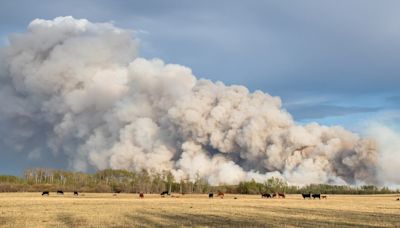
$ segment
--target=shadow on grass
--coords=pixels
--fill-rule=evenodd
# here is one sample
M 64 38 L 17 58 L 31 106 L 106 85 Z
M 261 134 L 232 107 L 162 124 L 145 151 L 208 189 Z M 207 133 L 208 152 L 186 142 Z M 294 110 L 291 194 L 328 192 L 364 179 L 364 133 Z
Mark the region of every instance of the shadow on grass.
M 0 226 L 12 225 L 14 221 L 15 220 L 9 217 L 1 216 L 0 217 Z
M 65 213 L 61 213 L 57 215 L 57 219 L 63 223 L 65 225 L 69 227 L 77 227 L 82 226 L 80 227 L 87 225 L 87 221 L 85 219 L 81 218 L 76 218 L 78 217 L 71 215 L 73 214 Z
M 342 220 L 330 221 L 326 219 L 329 216 L 336 216 L 334 215 L 324 214 L 324 217 L 318 218 L 307 218 L 307 213 L 313 213 L 319 210 L 307 210 L 300 212 L 292 209 L 276 210 L 275 207 L 274 212 L 280 213 L 283 215 L 274 215 L 258 214 L 255 219 L 253 213 L 251 217 L 246 216 L 246 214 L 235 216 L 230 216 L 207 214 L 175 213 L 165 213 L 143 212 L 140 214 L 125 214 L 125 218 L 127 219 L 127 224 L 123 224 L 126 226 L 146 226 L 150 227 L 171 226 L 199 226 L 222 227 L 280 227 L 284 226 L 305 227 L 377 227 L 373 225 L 366 224 L 366 222 L 360 223 L 356 221 L 347 222 Z M 348 214 L 349 217 L 355 216 L 361 219 L 371 216 L 363 213 L 357 213 L 355 214 Z M 301 217 L 291 218 L 286 216 L 295 215 L 301 215 L 305 213 L 305 217 Z M 369 221 L 374 218 L 369 217 Z M 392 218 L 393 222 L 396 218 Z M 347 213 L 342 211 L 341 213 Z
M 280 207 L 259 207 L 258 205 L 257 209 L 261 210 L 272 211 L 277 214 L 287 215 L 288 217 L 293 216 L 301 216 L 305 217 L 310 216 L 318 217 L 319 220 L 329 220 L 333 219 L 342 223 L 345 223 L 351 226 L 366 226 L 364 227 L 373 226 L 395 226 L 397 227 L 400 222 L 399 217 L 397 213 L 373 212 L 364 212 L 351 210 L 337 209 L 324 209 L 320 208 L 316 209 L 304 208 Z M 326 221 L 334 224 L 338 224 L 333 221 Z
M 264 226 L 265 224 L 257 221 L 243 220 L 230 217 L 229 218 L 221 215 L 206 215 L 184 214 L 154 213 L 144 213 L 140 214 L 133 215 L 129 214 L 125 214 L 125 216 L 128 220 L 129 225 L 134 225 L 154 227 L 167 226 L 206 226 L 227 227 L 231 227 L 244 226 L 248 227 L 255 226 Z
M 327 218 L 334 218 L 338 221 L 342 221 L 342 223 L 346 223 L 347 225 L 368 226 L 374 226 L 369 222 L 377 223 L 381 222 L 383 226 L 383 224 L 397 226 L 399 225 L 400 219 L 398 218 L 398 214 L 385 213 L 373 212 L 359 212 L 347 210 L 329 209 L 311 209 L 289 208 L 284 207 L 282 208 L 273 208 L 274 212 L 290 215 L 301 215 L 306 217 L 307 215 L 320 216 L 320 220 L 323 220 Z M 351 220 L 351 222 L 344 222 L 344 220 Z

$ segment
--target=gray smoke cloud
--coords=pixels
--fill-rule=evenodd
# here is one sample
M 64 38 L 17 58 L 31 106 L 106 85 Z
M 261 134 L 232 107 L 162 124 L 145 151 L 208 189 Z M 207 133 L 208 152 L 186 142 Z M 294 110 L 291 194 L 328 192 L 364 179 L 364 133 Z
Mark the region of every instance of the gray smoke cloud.
M 297 125 L 289 113 L 282 109 L 280 99 L 260 91 L 250 92 L 245 87 L 236 85 L 230 86 L 195 77 L 189 68 L 174 64 L 166 64 L 160 59 L 145 59 L 138 57 L 138 42 L 132 36 L 132 31 L 117 28 L 110 23 L 92 23 L 84 19 L 79 20 L 71 17 L 59 17 L 52 20 L 36 19 L 29 24 L 27 32 L 10 36 L 8 46 L 2 51 L 0 61 L 0 123 L 10 131 L 2 135 L 3 142 L 14 147 L 20 153 L 26 153 L 28 157 L 39 159 L 43 151 L 50 151 L 55 156 L 66 156 L 65 161 L 71 169 L 84 171 L 90 168 L 101 169 L 108 168 L 137 170 L 146 169 L 154 171 L 171 170 L 177 179 L 203 177 L 211 184 L 235 184 L 240 181 L 252 179 L 262 181 L 271 176 L 283 177 L 291 184 L 322 183 L 376 183 L 377 152 L 374 141 L 362 138 L 340 127 L 328 127 L 317 124 Z

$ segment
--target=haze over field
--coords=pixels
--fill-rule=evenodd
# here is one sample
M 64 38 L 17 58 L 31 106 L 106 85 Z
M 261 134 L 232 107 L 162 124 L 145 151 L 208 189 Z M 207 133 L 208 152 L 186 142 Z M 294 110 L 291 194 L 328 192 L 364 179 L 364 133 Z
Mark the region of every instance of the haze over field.
M 235 184 L 239 181 L 253 179 L 262 181 L 271 176 L 284 177 L 289 183 L 298 184 L 315 183 L 354 184 L 370 183 L 374 184 L 399 183 L 395 168 L 400 164 L 399 157 L 396 153 L 399 147 L 399 135 L 388 128 L 377 124 L 369 133 L 374 139 L 361 137 L 339 126 L 329 127 L 313 123 L 302 125 L 296 124 L 291 115 L 281 106 L 281 99 L 260 91 L 251 92 L 245 87 L 237 85 L 230 86 L 194 76 L 190 68 L 175 64 L 166 64 L 162 60 L 141 58 L 138 54 L 139 41 L 132 36 L 132 31 L 119 28 L 109 23 L 93 23 L 85 19 L 76 19 L 72 17 L 58 17 L 53 20 L 34 19 L 25 32 L 11 35 L 1 55 L 0 80 L 0 122 L 8 131 L 0 131 L 3 142 L 13 149 L 8 153 L 19 153 L 30 159 L 40 160 L 47 156 L 61 157 L 63 163 L 72 169 L 82 171 L 105 168 L 139 170 L 144 169 L 157 171 L 171 170 L 177 179 L 203 177 L 211 184 Z

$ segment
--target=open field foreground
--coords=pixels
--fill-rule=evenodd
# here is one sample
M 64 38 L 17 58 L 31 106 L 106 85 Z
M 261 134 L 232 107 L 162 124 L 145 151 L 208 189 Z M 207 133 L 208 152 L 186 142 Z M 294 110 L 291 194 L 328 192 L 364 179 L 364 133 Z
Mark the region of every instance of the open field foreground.
M 224 199 L 217 198 L 209 199 L 207 195 L 187 195 L 176 198 L 162 198 L 158 195 L 145 195 L 145 199 L 140 199 L 137 194 L 119 194 L 115 196 L 109 193 L 104 194 L 88 193 L 75 198 L 72 193 L 66 193 L 63 197 L 52 192 L 49 197 L 42 197 L 40 193 L 0 193 L 0 227 L 121 227 L 144 226 L 152 227 L 157 226 L 213 226 L 217 227 L 246 226 L 326 227 L 368 226 L 400 226 L 400 201 L 396 201 L 397 195 L 377 195 L 357 196 L 329 195 L 327 200 L 303 200 L 300 195 L 290 195 L 285 199 L 262 199 L 257 195 L 226 195 Z

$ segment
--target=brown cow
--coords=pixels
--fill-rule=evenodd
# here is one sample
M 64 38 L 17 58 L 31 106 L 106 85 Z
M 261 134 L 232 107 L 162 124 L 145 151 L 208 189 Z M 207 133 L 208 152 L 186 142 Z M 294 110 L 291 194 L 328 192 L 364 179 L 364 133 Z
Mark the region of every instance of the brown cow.
M 328 196 L 324 195 L 320 197 L 323 199 L 327 199 L 327 197 Z
M 144 198 L 144 193 L 142 192 L 140 192 L 139 195 L 140 198 Z
M 274 198 L 278 195 L 275 193 L 274 193 L 272 194 L 272 198 Z
M 285 193 L 280 193 L 279 191 L 278 196 L 278 198 L 285 198 Z
M 218 192 L 217 196 L 221 198 L 222 200 L 224 197 L 224 193 L 222 192 Z

